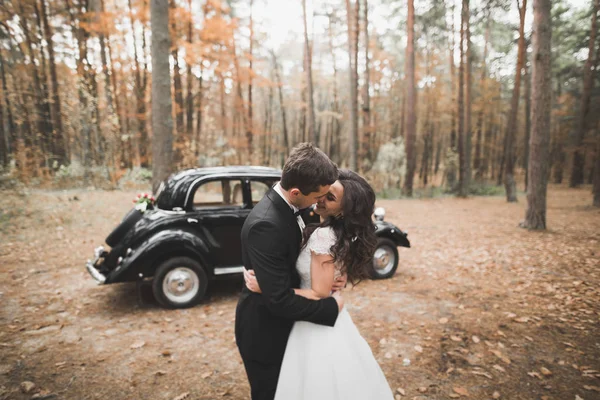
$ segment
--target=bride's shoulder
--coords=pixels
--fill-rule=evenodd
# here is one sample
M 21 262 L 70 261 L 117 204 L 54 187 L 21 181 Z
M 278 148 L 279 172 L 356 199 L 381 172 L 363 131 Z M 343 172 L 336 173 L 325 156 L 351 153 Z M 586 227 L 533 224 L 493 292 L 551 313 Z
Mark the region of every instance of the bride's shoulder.
M 314 232 L 312 233 L 311 238 L 314 238 L 314 240 L 327 241 L 335 241 L 336 237 L 335 233 L 331 227 L 327 226 L 325 227 L 320 227 L 316 228 Z

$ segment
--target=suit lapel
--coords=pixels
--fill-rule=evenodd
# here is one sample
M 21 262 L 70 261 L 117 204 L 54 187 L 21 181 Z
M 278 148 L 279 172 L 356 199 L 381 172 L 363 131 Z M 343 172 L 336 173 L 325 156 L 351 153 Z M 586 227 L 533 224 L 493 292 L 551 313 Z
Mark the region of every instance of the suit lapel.
M 284 199 L 272 188 L 265 194 L 269 198 L 276 208 L 279 216 L 282 223 L 286 223 L 290 230 L 293 229 L 296 240 L 295 246 L 296 256 L 299 252 L 299 248 L 302 238 L 302 233 L 299 227 L 295 216 L 294 215 L 293 211 Z

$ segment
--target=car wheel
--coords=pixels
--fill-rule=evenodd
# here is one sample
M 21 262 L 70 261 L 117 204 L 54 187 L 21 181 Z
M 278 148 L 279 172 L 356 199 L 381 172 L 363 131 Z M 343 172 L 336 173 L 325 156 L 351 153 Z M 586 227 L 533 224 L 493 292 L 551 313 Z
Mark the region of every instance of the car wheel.
M 122 221 L 107 237 L 105 241 L 109 246 L 114 247 L 119 243 L 130 229 L 142 218 L 143 214 L 142 212 L 134 208 L 132 208 L 125 216 Z
M 378 238 L 378 243 L 374 254 L 372 267 L 370 273 L 372 279 L 387 279 L 394 275 L 398 266 L 399 257 L 396 244 L 391 240 L 387 238 Z
M 200 264 L 196 261 L 187 257 L 178 257 L 169 259 L 161 264 L 158 268 L 153 279 L 153 292 L 156 299 L 163 307 L 170 308 L 185 308 L 193 306 L 197 304 L 202 300 L 206 293 L 208 285 L 208 276 Z

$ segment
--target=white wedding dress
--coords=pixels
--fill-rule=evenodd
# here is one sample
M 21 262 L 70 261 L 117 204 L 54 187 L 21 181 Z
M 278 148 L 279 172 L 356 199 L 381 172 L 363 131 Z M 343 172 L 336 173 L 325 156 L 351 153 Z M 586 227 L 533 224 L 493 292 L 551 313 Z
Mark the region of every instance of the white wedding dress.
M 275 400 L 393 400 L 393 395 L 388 383 L 368 344 L 360 334 L 345 307 L 339 314 L 334 327 L 329 327 L 302 321 L 295 322 L 288 341 L 278 382 Z M 301 288 L 311 289 L 311 251 L 320 254 L 329 254 L 331 246 L 335 243 L 335 235 L 331 228 L 316 228 L 308 241 L 307 246 L 302 249 L 296 264 L 301 280 Z

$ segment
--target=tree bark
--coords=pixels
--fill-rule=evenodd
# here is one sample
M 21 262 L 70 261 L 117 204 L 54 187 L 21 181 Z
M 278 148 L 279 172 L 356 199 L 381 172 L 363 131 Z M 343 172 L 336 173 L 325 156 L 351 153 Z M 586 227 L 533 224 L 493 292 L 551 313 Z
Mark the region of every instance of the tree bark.
M 551 0 L 534 0 L 534 5 L 532 71 L 532 131 L 530 139 L 530 156 L 529 185 L 527 191 L 527 198 L 528 206 L 523 227 L 530 229 L 546 229 L 546 202 L 549 162 L 549 154 L 551 111 L 552 103 L 551 98 L 552 92 L 551 83 L 552 79 L 551 62 Z
M 406 124 L 405 133 L 406 131 L 406 145 L 407 167 L 403 190 L 406 196 L 412 197 L 413 193 L 413 182 L 416 165 L 416 98 L 415 75 L 414 28 L 415 16 L 414 0 L 408 0 L 407 40 L 406 55 Z
M 518 115 L 518 110 L 520 95 L 521 78 L 525 54 L 525 44 L 524 29 L 527 0 L 522 0 L 522 5 L 519 7 L 520 21 L 518 47 L 518 54 L 516 67 L 515 80 L 511 102 L 511 108 L 507 123 L 505 142 L 506 149 L 506 153 L 504 169 L 504 180 L 507 202 L 517 202 L 516 184 L 514 176 L 514 170 L 516 159 L 516 134 Z M 520 2 L 517 0 L 517 4 Z
M 271 51 L 275 76 L 275 82 L 277 86 L 281 112 L 282 119 L 283 137 L 284 150 L 286 154 L 289 154 L 291 150 L 290 144 L 290 140 L 287 126 L 286 115 L 286 111 L 285 107 L 283 94 L 282 85 L 277 59 L 274 51 Z
M 134 57 L 135 75 L 134 73 L 135 82 L 136 116 L 137 126 L 133 136 L 133 165 L 137 167 L 148 165 L 147 152 L 148 134 L 146 128 L 146 104 L 145 100 L 146 88 L 146 80 L 143 78 L 140 66 L 137 47 L 136 32 L 134 25 L 133 12 L 131 0 L 128 0 L 129 12 L 133 42 Z
M 60 101 L 55 57 L 53 40 L 52 39 L 52 31 L 48 21 L 46 0 L 41 0 L 40 9 L 44 27 L 44 34 L 47 44 L 49 62 L 52 105 L 53 110 L 52 114 L 53 118 L 54 135 L 53 140 L 53 152 L 59 165 L 66 165 L 68 161 L 67 158 L 67 145 L 65 141 L 62 119 L 61 100 Z
M 191 58 L 189 54 L 187 54 L 187 59 L 186 63 L 187 67 L 186 72 L 187 89 L 186 98 L 186 130 L 188 138 L 192 138 L 193 132 L 194 96 L 193 95 L 193 85 L 194 77 L 192 73 L 191 62 Z M 188 26 L 187 38 L 189 46 L 188 48 L 191 49 L 193 41 L 193 23 L 192 0 L 188 0 L 189 17 Z M 196 147 L 198 144 L 196 141 Z
M 252 97 L 253 93 L 253 47 L 254 41 L 253 0 L 250 0 L 250 15 L 249 28 L 250 32 L 249 43 L 249 58 L 248 81 L 248 119 L 246 125 L 246 136 L 249 155 L 250 162 L 252 162 L 253 147 L 252 149 L 254 131 L 253 108 L 253 101 Z
M 363 97 L 363 131 L 364 133 L 363 138 L 361 155 L 366 162 L 366 164 L 370 166 L 373 158 L 371 147 L 371 140 L 373 128 L 371 119 L 370 90 L 370 73 L 369 40 L 368 5 L 368 0 L 364 0 L 364 35 L 365 57 L 365 63 Z
M 465 4 L 465 27 L 466 51 L 465 66 L 466 70 L 465 85 L 465 104 L 466 108 L 465 113 L 465 166 L 464 183 L 465 195 L 467 195 L 470 185 L 472 173 L 472 88 L 472 61 L 471 48 L 470 15 L 469 0 L 463 0 L 463 4 Z
M 171 48 L 171 56 L 173 60 L 173 83 L 175 106 L 175 116 L 174 137 L 176 145 L 174 151 L 174 163 L 180 163 L 183 159 L 183 151 L 187 141 L 192 138 L 186 138 L 185 134 L 186 130 L 184 124 L 184 109 L 183 90 L 181 70 L 179 59 L 179 52 L 177 40 L 179 36 L 177 23 L 175 18 L 171 18 L 171 38 L 175 38 L 175 40 L 172 39 Z M 174 0 L 170 0 L 170 10 L 175 12 L 176 5 Z
M 524 147 L 523 166 L 525 173 L 525 190 L 527 191 L 529 179 L 528 175 L 529 161 L 530 152 L 529 149 L 529 145 L 531 133 L 531 86 L 532 76 L 530 72 L 530 69 L 525 61 L 524 69 L 525 89 L 525 136 Z
M 584 67 L 583 86 L 581 97 L 581 102 L 576 129 L 574 137 L 574 149 L 573 162 L 569 184 L 570 187 L 575 187 L 584 183 L 585 149 L 584 138 L 588 128 L 589 120 L 591 94 L 594 82 L 594 76 L 598 71 L 592 71 L 594 60 L 595 41 L 597 33 L 597 23 L 600 0 L 593 0 L 592 17 L 587 61 Z
M 307 100 L 308 116 L 308 121 L 307 131 L 308 137 L 317 147 L 319 141 L 316 126 L 314 103 L 314 99 L 312 73 L 312 47 L 308 37 L 306 5 L 306 0 L 302 0 L 304 37 L 304 54 L 305 60 L 304 62 L 308 101 Z
M 152 54 L 152 128 L 153 132 L 152 147 L 152 166 L 153 176 L 152 181 L 153 193 L 156 193 L 162 181 L 168 177 L 172 168 L 173 125 L 171 95 L 171 84 L 169 58 L 170 51 L 169 16 L 169 5 L 168 0 L 151 0 L 151 18 L 152 40 L 151 48 Z
M 351 129 L 349 130 L 348 145 L 348 162 L 350 170 L 357 171 L 358 166 L 357 163 L 358 137 L 358 77 L 357 64 L 358 42 L 358 20 L 359 16 L 360 0 L 355 0 L 355 6 L 352 8 L 350 0 L 346 0 L 348 32 L 349 59 L 350 93 L 350 99 L 351 103 L 350 108 L 351 113 L 350 118 Z
M 467 197 L 468 193 L 467 181 L 466 148 L 465 117 L 464 109 L 465 101 L 464 96 L 465 92 L 464 88 L 465 84 L 465 43 L 466 15 L 465 10 L 467 6 L 467 0 L 462 0 L 461 17 L 460 42 L 460 53 L 458 94 L 458 140 L 459 170 L 458 195 L 460 197 Z
M 490 6 L 491 1 L 486 2 L 486 27 L 484 43 L 484 51 L 482 61 L 482 68 L 480 80 L 481 94 L 481 105 L 479 110 L 476 124 L 477 128 L 475 152 L 473 167 L 475 171 L 475 179 L 480 182 L 483 178 L 482 163 L 483 122 L 483 119 L 487 106 L 487 65 L 488 48 L 490 33 L 491 19 Z

